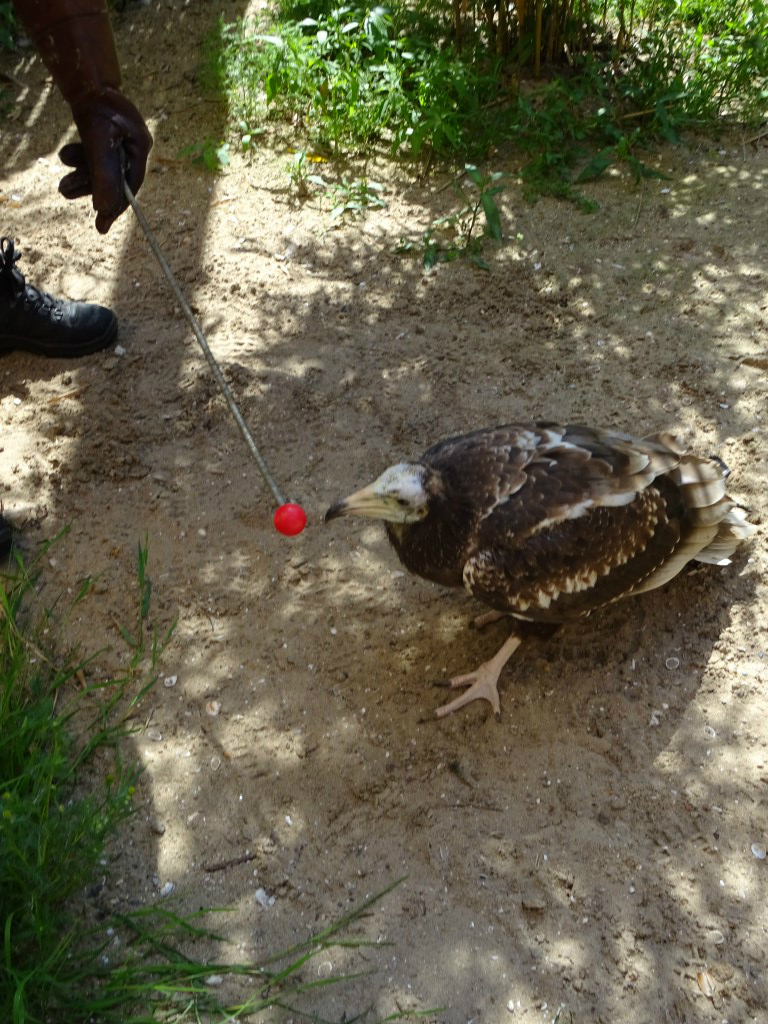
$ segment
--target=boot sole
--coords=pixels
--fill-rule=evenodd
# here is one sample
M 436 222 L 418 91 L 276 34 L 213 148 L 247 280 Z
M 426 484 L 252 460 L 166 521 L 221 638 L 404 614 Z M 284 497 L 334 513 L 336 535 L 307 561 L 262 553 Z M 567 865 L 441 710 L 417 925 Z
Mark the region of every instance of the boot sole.
M 114 320 L 108 329 L 100 335 L 82 342 L 55 342 L 22 336 L 0 338 L 0 355 L 16 351 L 22 351 L 32 354 L 55 358 L 76 358 L 94 353 L 110 346 L 116 340 L 118 328 L 117 320 Z

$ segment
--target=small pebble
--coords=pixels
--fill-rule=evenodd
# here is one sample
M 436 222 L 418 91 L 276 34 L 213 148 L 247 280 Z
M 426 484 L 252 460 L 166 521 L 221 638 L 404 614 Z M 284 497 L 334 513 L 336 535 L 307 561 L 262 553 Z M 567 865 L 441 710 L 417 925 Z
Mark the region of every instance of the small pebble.
M 766 848 L 763 844 L 753 843 L 751 847 L 751 851 L 754 857 L 759 860 L 765 860 L 767 853 Z
M 160 896 L 164 898 L 168 896 L 173 892 L 175 888 L 175 884 L 172 882 L 166 882 L 162 887 L 160 891 Z
M 679 658 L 675 657 L 668 657 L 665 662 L 666 668 L 669 670 L 674 670 L 678 668 L 680 664 Z
M 205 705 L 205 709 L 207 714 L 212 717 L 216 717 L 219 713 L 221 709 L 221 702 L 217 700 L 208 700 Z
M 707 724 L 704 728 L 705 735 L 710 738 L 716 738 L 716 732 L 714 728 Z
M 535 912 L 540 912 L 546 910 L 546 904 L 545 900 L 536 895 L 532 894 L 530 895 L 526 895 L 521 898 L 521 903 L 524 910 Z
M 268 895 L 264 888 L 260 887 L 255 891 L 254 895 L 256 900 L 263 909 L 269 909 L 275 904 L 275 897 Z
M 165 823 L 160 820 L 156 818 L 151 818 L 149 824 L 151 831 L 158 835 L 162 835 L 166 832 L 166 827 Z
M 149 739 L 155 742 L 160 742 L 162 739 L 162 733 L 157 730 L 150 730 L 146 733 Z
M 205 984 L 211 987 L 216 987 L 222 985 L 224 979 L 222 975 L 215 974 L 211 975 L 205 979 Z
M 177 675 L 172 675 L 164 678 L 164 686 L 168 688 L 174 687 L 176 684 L 178 679 Z

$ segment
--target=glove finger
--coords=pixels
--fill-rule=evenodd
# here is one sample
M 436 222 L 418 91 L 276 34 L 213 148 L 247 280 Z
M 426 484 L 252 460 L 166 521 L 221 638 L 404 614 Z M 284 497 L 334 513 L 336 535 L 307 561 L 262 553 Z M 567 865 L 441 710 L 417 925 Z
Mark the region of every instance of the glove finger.
M 97 213 L 96 226 L 99 233 L 106 233 L 111 225 L 128 205 L 123 189 L 123 174 L 120 148 L 116 146 L 104 152 L 94 175 L 93 186 L 93 206 Z
M 78 168 L 78 169 L 64 176 L 59 183 L 59 191 L 67 200 L 73 200 L 81 198 L 90 194 L 92 190 L 90 178 L 87 168 Z
M 58 155 L 61 162 L 70 167 L 78 168 L 87 166 L 87 160 L 84 146 L 80 143 L 68 143 L 61 148 Z
M 97 231 L 101 234 L 106 234 L 119 215 L 119 213 L 114 215 L 107 215 L 99 212 L 96 217 L 95 224 Z

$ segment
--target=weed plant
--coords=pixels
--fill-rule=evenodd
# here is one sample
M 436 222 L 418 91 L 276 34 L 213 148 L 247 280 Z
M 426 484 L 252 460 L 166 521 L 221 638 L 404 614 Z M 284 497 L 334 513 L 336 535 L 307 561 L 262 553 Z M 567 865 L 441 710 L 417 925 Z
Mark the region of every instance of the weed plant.
M 329 221 L 331 225 L 338 224 L 345 215 L 358 216 L 373 207 L 383 208 L 387 205 L 382 184 L 364 177 L 352 180 L 342 177 L 339 182 L 328 182 L 321 174 L 311 173 L 307 161 L 307 152 L 300 149 L 294 156 L 288 171 L 297 193 L 303 197 L 313 192 L 320 195 L 330 203 Z
M 227 101 L 234 129 L 250 143 L 268 123 L 289 123 L 297 142 L 333 156 L 367 154 L 375 148 L 400 156 L 459 163 L 484 161 L 497 149 L 521 154 L 521 174 L 530 197 L 552 192 L 592 208 L 577 187 L 615 164 L 625 164 L 636 178 L 651 174 L 646 155 L 660 140 L 677 141 L 688 130 L 715 132 L 727 126 L 754 127 L 768 117 L 768 4 L 763 0 L 646 0 L 631 4 L 584 1 L 578 36 L 582 49 L 568 51 L 569 73 L 549 73 L 533 80 L 527 72 L 531 48 L 523 35 L 502 60 L 487 25 L 467 22 L 458 46 L 456 28 L 434 3 L 370 8 L 284 0 L 269 23 L 222 22 L 207 48 L 208 79 Z
M 451 262 L 460 257 L 467 257 L 484 271 L 490 269 L 482 253 L 484 242 L 490 238 L 500 244 L 503 239 L 501 220 L 495 197 L 504 189 L 502 172 L 485 173 L 472 164 L 467 164 L 461 173 L 456 176 L 452 184 L 459 201 L 459 207 L 455 212 L 439 218 L 433 222 L 418 241 L 401 238 L 395 251 L 401 254 L 421 253 L 424 268 L 430 269 L 438 263 Z M 478 222 L 482 223 L 482 230 L 478 233 Z
M 226 99 L 233 119 L 243 135 L 253 135 L 254 127 L 267 119 L 293 122 L 313 145 L 332 154 L 360 154 L 379 144 L 418 155 L 426 145 L 430 151 L 481 153 L 490 142 L 496 120 L 493 110 L 499 95 L 499 63 L 485 56 L 473 64 L 471 55 L 458 59 L 453 52 L 441 50 L 433 38 L 421 39 L 403 34 L 403 21 L 382 6 L 367 10 L 344 7 L 294 20 L 282 20 L 262 31 L 250 21 L 222 22 L 207 49 L 207 79 Z
M 55 620 L 52 611 L 41 612 L 38 622 L 31 621 L 39 575 L 19 562 L 16 572 L 0 583 L 0 922 L 3 929 L 3 964 L 0 991 L 0 1019 L 18 1024 L 43 1020 L 49 1007 L 62 1004 L 68 998 L 70 961 L 77 933 L 66 909 L 71 898 L 103 871 L 104 846 L 130 814 L 139 768 L 122 764 L 118 746 L 136 706 L 155 681 L 154 669 L 165 642 L 152 635 L 148 676 L 137 677 L 137 669 L 146 652 L 140 638 L 130 670 L 123 677 L 82 686 L 87 663 L 69 659 L 58 662 L 45 653 L 45 637 Z M 82 786 L 98 755 L 102 772 L 94 787 Z M 89 581 L 84 582 L 74 600 L 73 608 L 88 595 Z M 82 718 L 76 733 L 84 738 L 74 739 L 73 720 Z M 144 617 L 148 613 L 145 578 Z M 111 762 L 105 770 L 103 754 Z

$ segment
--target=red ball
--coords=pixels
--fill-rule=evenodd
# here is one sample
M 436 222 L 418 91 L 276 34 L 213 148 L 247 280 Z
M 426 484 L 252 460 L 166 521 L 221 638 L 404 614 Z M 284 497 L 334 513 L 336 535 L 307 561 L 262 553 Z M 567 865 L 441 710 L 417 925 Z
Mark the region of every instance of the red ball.
M 307 516 L 304 510 L 300 505 L 292 503 L 287 503 L 278 507 L 274 513 L 273 522 L 276 530 L 282 534 L 288 536 L 293 536 L 297 535 L 303 531 L 307 522 Z

